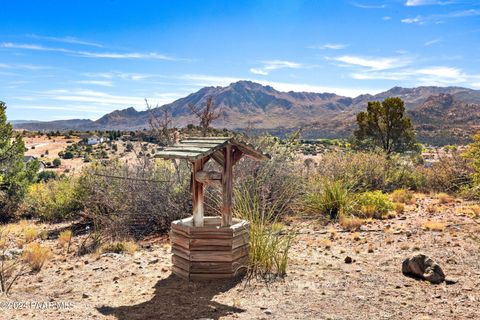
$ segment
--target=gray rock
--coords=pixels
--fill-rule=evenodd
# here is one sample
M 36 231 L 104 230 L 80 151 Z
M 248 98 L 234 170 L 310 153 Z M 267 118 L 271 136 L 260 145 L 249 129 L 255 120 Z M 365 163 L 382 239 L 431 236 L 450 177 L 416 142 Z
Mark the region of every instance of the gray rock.
M 428 281 L 433 284 L 437 284 L 442 283 L 445 279 L 445 275 L 443 271 L 439 265 L 426 255 L 422 254 L 418 254 L 410 258 L 404 259 L 402 266 L 402 273 L 407 276 Z

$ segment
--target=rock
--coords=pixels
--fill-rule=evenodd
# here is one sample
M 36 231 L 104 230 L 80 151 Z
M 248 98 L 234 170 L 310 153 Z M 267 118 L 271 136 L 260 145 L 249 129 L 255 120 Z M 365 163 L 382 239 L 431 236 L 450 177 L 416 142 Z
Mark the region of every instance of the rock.
M 89 295 L 85 293 L 83 293 L 82 296 L 82 298 L 89 298 Z
M 263 312 L 267 315 L 271 315 L 272 313 L 272 311 L 268 309 L 267 309 Z
M 404 259 L 402 266 L 402 273 L 407 276 L 428 281 L 433 284 L 437 284 L 442 283 L 445 279 L 445 275 L 443 271 L 439 265 L 430 258 L 422 254 L 418 254 L 410 258 Z
M 353 260 L 350 256 L 346 256 L 348 257 L 345 257 L 344 261 L 346 264 L 350 264 L 354 261 Z
M 445 283 L 448 285 L 452 285 L 457 283 L 459 281 L 454 279 L 448 278 L 446 280 L 445 278 Z
M 150 264 L 155 264 L 159 262 L 159 259 L 157 258 L 155 258 L 151 260 L 147 263 Z

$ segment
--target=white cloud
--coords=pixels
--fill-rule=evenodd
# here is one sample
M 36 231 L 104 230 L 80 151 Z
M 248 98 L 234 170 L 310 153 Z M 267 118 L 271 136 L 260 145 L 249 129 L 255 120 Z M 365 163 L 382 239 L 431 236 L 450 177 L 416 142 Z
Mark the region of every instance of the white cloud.
M 299 63 L 283 60 L 271 60 L 267 61 L 264 61 L 261 63 L 265 64 L 260 68 L 251 68 L 249 72 L 260 75 L 268 75 L 271 71 L 279 69 L 296 69 L 305 67 L 305 66 Z
M 382 9 L 387 7 L 386 4 L 376 5 L 378 4 L 366 4 L 354 2 L 351 3 L 351 4 L 356 7 L 364 9 Z
M 8 48 L 29 50 L 40 51 L 59 52 L 80 57 L 95 58 L 125 59 L 146 59 L 165 60 L 174 61 L 179 59 L 155 52 L 145 53 L 137 53 L 139 52 L 127 53 L 103 52 L 80 51 L 63 48 L 53 47 L 48 47 L 40 45 L 34 44 L 21 44 L 9 42 L 0 43 L 0 47 Z
M 192 84 L 199 86 L 227 86 L 232 83 L 242 80 L 247 80 L 259 83 L 263 85 L 269 85 L 280 91 L 314 92 L 321 93 L 327 92 L 352 97 L 367 93 L 374 94 L 384 91 L 385 88 L 380 89 L 368 88 L 361 88 L 357 87 L 353 88 L 345 87 L 336 87 L 324 86 L 301 83 L 289 83 L 273 81 L 269 81 L 260 79 L 250 79 L 207 75 L 197 74 L 187 74 L 180 77 L 180 79 L 189 81 Z
M 355 66 L 368 68 L 374 70 L 383 70 L 397 68 L 405 66 L 411 63 L 410 59 L 403 57 L 367 57 L 346 55 L 330 58 L 327 59 L 337 61 L 351 66 Z
M 42 40 L 72 44 L 75 44 L 89 46 L 98 47 L 100 48 L 104 46 L 101 44 L 89 41 L 82 40 L 75 37 L 70 36 L 60 37 L 45 36 L 34 34 L 30 34 L 29 37 Z
M 420 25 L 428 23 L 439 23 L 446 19 L 460 18 L 465 17 L 480 16 L 480 9 L 467 9 L 469 10 L 456 11 L 444 14 L 438 14 L 426 16 L 418 16 L 414 18 L 407 18 L 401 19 L 401 23 L 412 24 L 418 24 Z
M 113 87 L 113 83 L 112 81 L 100 80 L 80 80 L 82 81 L 77 81 L 77 83 L 82 84 L 87 84 L 103 86 L 108 87 Z
M 98 78 L 111 79 L 118 78 L 116 79 L 127 80 L 139 81 L 141 80 L 152 77 L 153 75 L 137 73 L 130 73 L 114 71 L 112 72 L 91 72 L 83 73 L 84 76 Z
M 381 18 L 383 19 L 382 20 L 386 21 L 391 20 L 391 17 L 389 16 L 385 16 Z
M 430 0 L 407 0 L 405 4 L 407 6 L 415 6 L 434 5 L 445 5 L 450 4 L 455 2 L 453 1 L 448 1 Z
M 327 44 L 319 45 L 313 45 L 308 47 L 308 48 L 313 49 L 318 49 L 325 50 L 323 49 L 338 50 L 343 49 L 349 46 L 347 44 L 337 43 L 325 43 Z
M 446 66 L 430 66 L 416 69 L 410 68 L 406 68 L 393 71 L 373 71 L 367 70 L 354 72 L 349 75 L 354 79 L 359 80 L 380 80 L 405 81 L 414 85 L 434 85 L 445 86 L 454 85 L 475 86 L 480 79 L 480 75 L 466 73 L 462 70 L 458 68 Z
M 430 46 L 437 43 L 441 42 L 442 40 L 438 38 L 439 39 L 433 39 L 424 43 L 425 46 Z

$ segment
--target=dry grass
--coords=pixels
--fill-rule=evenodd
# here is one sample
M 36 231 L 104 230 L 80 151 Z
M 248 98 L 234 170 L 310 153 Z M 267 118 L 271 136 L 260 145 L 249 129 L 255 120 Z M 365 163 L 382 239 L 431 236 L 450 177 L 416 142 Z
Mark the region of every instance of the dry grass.
M 359 233 L 358 232 L 354 232 L 356 233 L 352 234 L 352 239 L 355 241 L 360 241 L 361 239 L 361 237 Z
M 59 235 L 58 239 L 58 243 L 60 247 L 63 247 L 71 242 L 72 238 L 72 231 L 70 230 L 63 230 Z
M 351 217 L 341 216 L 339 220 L 339 224 L 345 229 L 351 231 L 357 230 L 366 222 L 364 221 L 366 220 L 355 217 Z
M 114 253 L 130 253 L 130 254 L 134 252 L 138 249 L 138 247 L 136 243 L 131 241 L 117 241 L 119 242 L 114 242 L 108 243 L 102 246 L 99 250 L 103 253 L 111 252 Z
M 474 219 L 480 218 L 480 205 L 476 204 L 472 204 L 472 205 L 463 206 L 457 209 L 457 214 L 467 216 Z
M 434 204 L 429 204 L 428 206 L 427 204 L 426 211 L 431 214 L 437 213 L 439 208 L 438 209 L 438 205 Z
M 438 203 L 442 204 L 446 204 L 451 203 L 455 201 L 455 198 L 446 193 L 438 193 L 436 196 Z
M 398 203 L 394 203 L 395 211 L 397 214 L 398 215 L 402 215 L 404 213 L 405 209 L 405 205 L 404 203 L 396 202 Z
M 331 249 L 332 245 L 332 241 L 328 239 L 324 238 L 323 238 L 319 240 L 319 246 L 323 247 L 328 250 Z
M 414 194 L 410 190 L 402 189 L 398 189 L 393 191 L 390 195 L 390 199 L 394 202 L 405 204 L 415 204 L 416 200 Z
M 426 230 L 431 231 L 436 231 L 440 232 L 444 231 L 447 225 L 446 223 L 438 221 L 429 220 L 422 223 L 422 227 Z
M 40 271 L 46 261 L 47 261 L 51 254 L 50 248 L 41 245 L 38 243 L 30 243 L 26 249 L 23 254 L 23 257 L 26 263 L 30 265 L 33 271 Z

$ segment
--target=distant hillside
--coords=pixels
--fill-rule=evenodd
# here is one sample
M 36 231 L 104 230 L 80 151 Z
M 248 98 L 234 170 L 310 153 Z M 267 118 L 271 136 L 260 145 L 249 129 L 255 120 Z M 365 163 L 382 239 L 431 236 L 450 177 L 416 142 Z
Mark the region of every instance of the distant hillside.
M 171 103 L 152 110 L 153 114 L 161 116 L 163 108 L 168 108 L 172 112 L 175 127 L 198 122 L 191 114 L 188 104 L 199 106 L 204 104 L 209 96 L 213 97 L 215 105 L 221 112 L 221 117 L 213 124 L 220 128 L 240 129 L 252 125 L 259 130 L 268 130 L 278 134 L 298 128 L 312 128 L 305 131 L 308 135 L 322 137 L 345 137 L 351 134 L 355 124 L 355 115 L 366 108 L 368 101 L 381 100 L 393 96 L 399 97 L 405 101 L 407 110 L 411 115 L 418 130 L 420 138 L 435 143 L 435 135 L 454 135 L 454 141 L 464 141 L 475 128 L 480 112 L 480 91 L 458 87 L 428 87 L 406 88 L 396 87 L 376 95 L 361 95 L 355 98 L 340 96 L 333 93 L 289 92 L 280 92 L 271 87 L 248 81 L 239 81 L 224 87 L 207 87 Z M 148 128 L 148 121 L 151 115 L 148 111 L 137 111 L 132 107 L 112 112 L 95 121 L 87 120 L 64 120 L 48 122 L 28 122 L 14 123 L 14 127 L 32 130 L 65 130 L 69 129 L 84 130 L 111 130 L 116 129 L 131 130 Z

